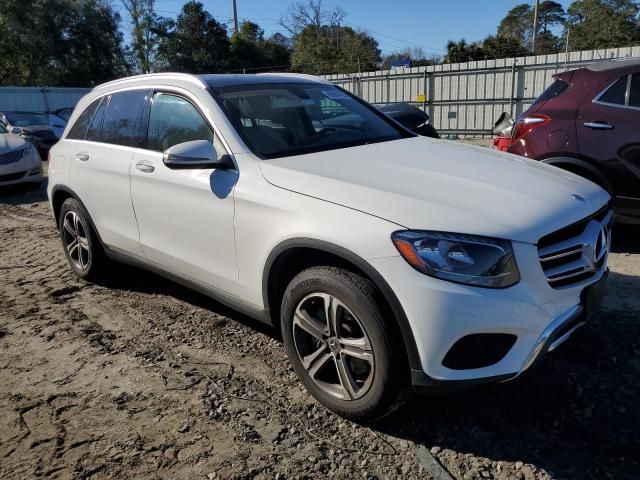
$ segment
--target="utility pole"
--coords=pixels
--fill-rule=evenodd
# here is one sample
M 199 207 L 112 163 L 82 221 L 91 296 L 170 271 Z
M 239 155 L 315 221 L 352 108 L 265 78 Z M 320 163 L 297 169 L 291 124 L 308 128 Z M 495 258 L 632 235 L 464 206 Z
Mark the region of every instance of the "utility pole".
M 539 0 L 535 0 L 534 13 L 533 25 L 532 40 L 532 54 L 535 54 L 536 44 L 536 40 L 538 24 L 538 18 Z
M 570 30 L 568 26 L 567 27 L 566 37 L 565 54 L 565 70 L 566 72 L 569 60 L 569 46 Z
M 238 25 L 237 8 L 236 4 L 236 0 L 234 0 L 232 1 L 233 5 L 233 13 L 234 27 L 235 33 L 238 33 L 239 30 Z

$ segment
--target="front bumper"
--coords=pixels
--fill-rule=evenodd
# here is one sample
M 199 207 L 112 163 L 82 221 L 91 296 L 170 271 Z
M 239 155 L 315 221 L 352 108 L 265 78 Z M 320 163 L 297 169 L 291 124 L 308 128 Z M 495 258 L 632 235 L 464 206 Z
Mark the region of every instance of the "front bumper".
M 43 178 L 41 158 L 37 152 L 33 151 L 15 163 L 12 163 L 0 166 L 0 186 L 6 186 L 24 183 L 37 183 L 41 182 Z
M 584 324 L 585 312 L 582 295 L 586 288 L 606 276 L 606 270 L 589 279 L 568 288 L 556 289 L 550 287 L 542 270 L 535 245 L 513 243 L 521 275 L 521 281 L 509 289 L 486 289 L 451 283 L 429 277 L 415 271 L 400 257 L 389 257 L 370 261 L 389 283 L 405 310 L 419 356 L 419 369 L 413 363 L 412 382 L 416 388 L 447 389 L 512 379 L 531 367 L 544 353 L 554 350 Z M 449 351 L 462 338 L 481 334 L 498 334 L 514 336 L 517 340 L 496 363 L 478 368 L 455 369 L 446 367 L 443 362 Z

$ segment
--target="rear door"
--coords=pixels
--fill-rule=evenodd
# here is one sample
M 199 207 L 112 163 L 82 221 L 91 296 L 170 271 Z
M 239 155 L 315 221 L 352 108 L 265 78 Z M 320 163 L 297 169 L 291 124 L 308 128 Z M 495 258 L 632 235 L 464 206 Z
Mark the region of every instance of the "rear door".
M 640 197 L 640 72 L 632 75 L 624 75 L 614 81 L 600 94 L 591 101 L 587 99 L 580 107 L 577 122 L 578 141 L 580 153 L 594 162 L 594 166 L 604 173 L 611 183 L 615 194 L 620 197 Z
M 86 207 L 93 220 L 104 243 L 111 247 L 142 257 L 139 241 L 138 229 L 132 205 L 130 189 L 129 167 L 140 140 L 140 123 L 148 90 L 130 90 L 112 94 L 102 98 L 94 113 L 89 127 L 83 139 L 71 142 L 70 155 L 70 184 Z

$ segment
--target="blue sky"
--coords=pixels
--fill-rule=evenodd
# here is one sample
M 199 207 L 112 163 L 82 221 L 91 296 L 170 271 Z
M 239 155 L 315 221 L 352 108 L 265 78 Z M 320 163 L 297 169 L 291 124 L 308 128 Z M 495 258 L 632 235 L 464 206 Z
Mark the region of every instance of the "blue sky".
M 384 54 L 412 46 L 421 46 L 427 54 L 443 55 L 447 40 L 464 38 L 470 41 L 482 40 L 488 34 L 494 33 L 499 22 L 510 8 L 524 1 L 508 0 L 394 0 L 345 0 L 341 2 L 333 0 L 323 0 L 327 7 L 341 6 L 347 14 L 345 20 L 348 25 L 367 31 L 376 38 Z M 278 23 L 280 17 L 289 7 L 291 0 L 237 0 L 239 19 L 248 19 L 257 23 L 264 29 L 267 35 L 280 31 L 286 33 Z M 201 0 L 207 10 L 220 21 L 226 22 L 231 31 L 232 0 Z M 175 17 L 185 2 L 181 0 L 156 0 L 156 10 L 162 16 Z M 122 11 L 124 31 L 129 27 L 126 17 Z M 571 2 L 567 0 L 557 0 L 566 8 Z M 120 0 L 115 0 L 114 5 L 120 5 Z

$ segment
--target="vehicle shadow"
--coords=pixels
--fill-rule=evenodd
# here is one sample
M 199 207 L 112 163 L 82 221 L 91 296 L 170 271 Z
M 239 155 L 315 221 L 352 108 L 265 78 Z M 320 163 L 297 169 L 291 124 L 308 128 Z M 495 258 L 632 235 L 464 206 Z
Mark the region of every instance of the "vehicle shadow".
M 636 479 L 640 468 L 640 443 L 637 438 L 640 427 L 637 380 L 640 375 L 640 309 L 617 310 L 623 305 L 605 301 L 605 307 L 559 349 L 548 355 L 532 369 L 514 381 L 448 394 L 413 397 L 405 407 L 377 425 L 382 432 L 429 447 L 453 450 L 461 459 L 466 452 L 496 461 L 521 462 L 543 468 L 555 478 L 584 479 Z M 609 289 L 625 283 L 640 291 L 640 277 L 611 273 Z
M 279 331 L 272 327 L 228 307 L 205 295 L 195 291 L 147 270 L 119 263 L 114 262 L 107 277 L 96 282 L 96 283 L 109 289 L 158 295 L 169 296 L 194 306 L 210 311 L 241 323 L 276 340 L 281 341 Z
M 40 184 L 21 184 L 5 186 L 0 189 L 0 203 L 11 205 L 20 205 L 37 203 L 47 201 L 47 190 L 48 178 L 45 176 Z
M 640 253 L 640 225 L 626 225 L 616 224 L 613 229 L 612 234 L 612 252 L 617 253 Z

